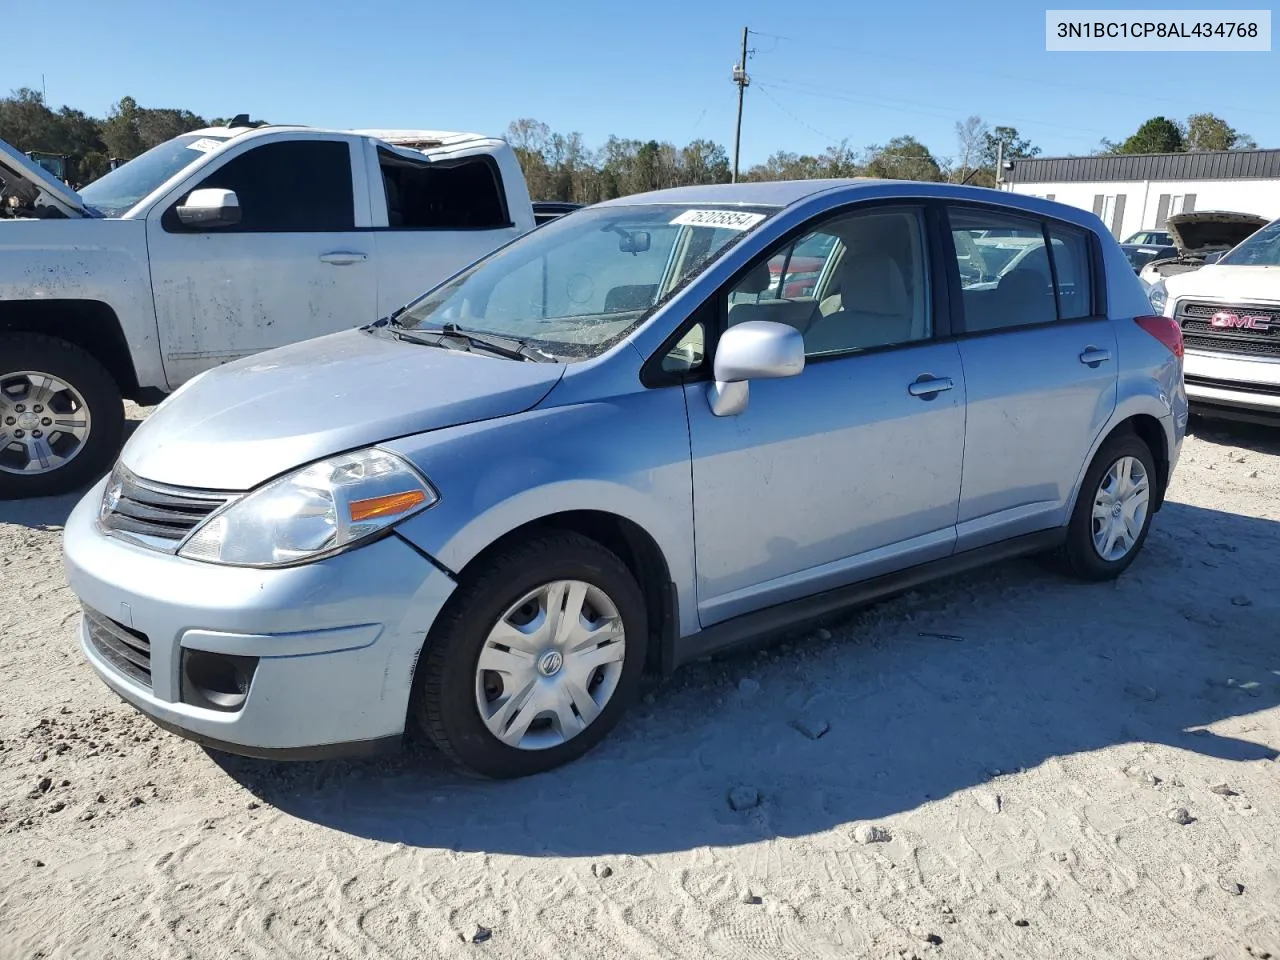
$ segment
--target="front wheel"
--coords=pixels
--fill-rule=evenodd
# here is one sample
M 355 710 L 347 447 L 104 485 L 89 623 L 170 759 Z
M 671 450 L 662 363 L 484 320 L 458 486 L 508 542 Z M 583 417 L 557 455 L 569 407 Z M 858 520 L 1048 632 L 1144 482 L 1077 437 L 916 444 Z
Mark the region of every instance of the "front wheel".
M 1135 559 L 1148 534 L 1157 479 L 1154 457 L 1145 442 L 1134 434 L 1125 434 L 1107 439 L 1086 473 L 1068 529 L 1067 539 L 1061 551 L 1062 564 L 1069 574 L 1086 581 L 1105 581 L 1119 576 Z
M 629 570 L 612 552 L 579 534 L 552 532 L 500 553 L 463 581 L 428 638 L 411 708 L 412 723 L 451 760 L 487 777 L 510 778 L 546 771 L 585 754 L 613 728 L 638 688 L 644 665 L 648 627 L 643 594 Z
M 118 451 L 123 434 L 124 416 L 119 386 L 105 368 L 81 348 L 58 339 L 36 334 L 18 333 L 0 335 L 0 500 L 60 494 L 78 489 L 104 475 Z

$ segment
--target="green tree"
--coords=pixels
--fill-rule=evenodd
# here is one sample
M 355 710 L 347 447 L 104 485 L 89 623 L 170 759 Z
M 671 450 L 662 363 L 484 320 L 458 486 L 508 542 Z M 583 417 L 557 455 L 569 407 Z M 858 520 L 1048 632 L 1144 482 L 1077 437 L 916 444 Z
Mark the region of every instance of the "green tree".
M 1008 126 L 997 126 L 982 135 L 981 163 L 993 172 L 998 159 L 1009 160 L 1031 158 L 1041 153 L 1041 148 L 1033 145 L 1029 139 L 1020 135 L 1016 127 Z
M 1127 154 L 1169 153 L 1185 151 L 1185 142 L 1182 130 L 1177 123 L 1162 116 L 1157 116 L 1148 120 L 1141 125 L 1137 132 L 1125 140 L 1120 146 L 1117 152 Z
M 1253 138 L 1234 129 L 1224 120 L 1210 113 L 1199 113 L 1189 116 L 1185 126 L 1185 150 L 1190 151 L 1219 151 L 1257 148 Z
M 911 135 L 894 137 L 883 146 L 873 145 L 867 149 L 868 159 L 865 168 L 866 175 L 874 177 L 909 180 L 936 181 L 942 179 L 940 166 L 927 148 Z

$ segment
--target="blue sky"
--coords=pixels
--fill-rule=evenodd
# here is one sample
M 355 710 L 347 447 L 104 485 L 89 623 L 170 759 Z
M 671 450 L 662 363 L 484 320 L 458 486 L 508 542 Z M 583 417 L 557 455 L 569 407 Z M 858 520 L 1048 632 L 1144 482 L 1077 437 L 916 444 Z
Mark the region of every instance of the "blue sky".
M 1044 49 L 1044 4 L 1017 2 L 969 5 L 931 0 L 889 2 L 742 0 L 736 3 L 659 0 L 616 3 L 558 0 L 546 3 L 367 0 L 361 3 L 223 0 L 219 4 L 62 0 L 51 31 L 32 24 L 33 42 L 8 44 L 0 61 L 0 90 L 45 84 L 51 105 L 69 104 L 100 116 L 125 93 L 147 106 L 186 107 L 208 117 L 246 111 L 269 120 L 346 127 L 418 127 L 500 133 L 516 117 L 534 117 L 563 132 L 578 130 L 592 147 L 611 134 L 685 142 L 696 137 L 712 138 L 731 150 L 736 100 L 730 77 L 744 24 L 755 30 L 743 134 L 743 165 L 757 162 L 775 150 L 815 151 L 844 138 L 859 148 L 910 132 L 943 157 L 956 153 L 954 122 L 974 112 L 990 122 L 1014 124 L 1050 155 L 1090 151 L 1103 136 L 1121 139 L 1158 112 L 1178 119 L 1207 108 L 1266 146 L 1280 146 L 1280 113 L 1274 109 L 1276 53 L 1047 53 Z M 1133 8 L 1094 0 L 1087 7 Z M 1198 8 L 1166 1 L 1160 8 Z

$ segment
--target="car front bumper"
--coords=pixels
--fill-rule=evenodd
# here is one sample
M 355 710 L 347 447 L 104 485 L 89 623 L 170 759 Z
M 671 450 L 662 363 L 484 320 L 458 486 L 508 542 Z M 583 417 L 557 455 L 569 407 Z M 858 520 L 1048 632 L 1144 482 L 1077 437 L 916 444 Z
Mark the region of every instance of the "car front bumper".
M 1206 408 L 1270 418 L 1280 418 L 1280 360 L 1260 357 L 1245 357 L 1227 354 L 1187 350 L 1184 360 L 1184 376 L 1188 401 L 1202 411 Z
M 165 728 L 218 749 L 251 756 L 297 759 L 367 754 L 395 745 L 402 737 L 417 658 L 430 627 L 456 584 L 449 576 L 395 535 L 312 564 L 271 570 L 229 567 L 189 560 L 143 548 L 103 534 L 95 523 L 105 479 L 81 499 L 68 520 L 64 535 L 64 562 L 69 585 L 88 611 L 80 625 L 81 647 L 90 664 L 114 691 Z M 214 706 L 191 679 L 191 654 L 196 651 L 214 655 L 202 662 L 253 664 L 246 691 L 234 708 Z M 104 621 L 111 635 L 134 639 L 128 650 L 103 635 Z M 130 651 L 143 666 L 129 666 L 116 651 Z

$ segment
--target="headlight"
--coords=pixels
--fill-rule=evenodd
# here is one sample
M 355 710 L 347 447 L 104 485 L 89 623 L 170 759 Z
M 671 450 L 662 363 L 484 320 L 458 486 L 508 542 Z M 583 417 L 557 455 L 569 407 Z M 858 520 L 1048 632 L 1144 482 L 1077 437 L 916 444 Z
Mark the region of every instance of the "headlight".
M 276 480 L 235 501 L 204 523 L 178 552 L 186 558 L 230 565 L 269 567 L 296 564 L 336 553 L 383 533 L 393 525 L 435 504 L 439 496 L 414 468 L 394 454 L 376 449 L 368 449 L 319 461 Z
M 1164 279 L 1159 279 L 1148 288 L 1148 298 L 1154 311 L 1160 315 L 1164 315 L 1168 297 Z

